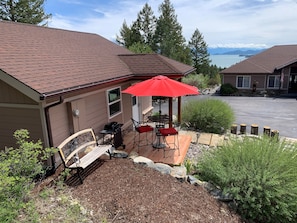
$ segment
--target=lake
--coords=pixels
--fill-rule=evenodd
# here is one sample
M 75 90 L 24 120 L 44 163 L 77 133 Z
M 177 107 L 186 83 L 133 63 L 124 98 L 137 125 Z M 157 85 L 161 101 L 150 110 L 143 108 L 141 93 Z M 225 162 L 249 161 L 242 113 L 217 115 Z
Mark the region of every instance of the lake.
M 213 62 L 210 63 L 217 66 L 217 67 L 226 68 L 230 67 L 230 66 L 242 61 L 248 58 L 244 57 L 246 56 L 234 55 L 210 55 L 209 59 Z

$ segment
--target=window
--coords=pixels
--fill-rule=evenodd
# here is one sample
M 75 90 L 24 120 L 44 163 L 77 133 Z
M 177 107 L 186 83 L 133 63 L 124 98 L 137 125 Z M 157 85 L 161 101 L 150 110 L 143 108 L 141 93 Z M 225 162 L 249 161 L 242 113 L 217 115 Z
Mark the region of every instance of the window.
M 132 106 L 135 106 L 137 104 L 137 100 L 136 96 L 132 96 Z
M 117 88 L 109 90 L 108 89 L 107 94 L 108 103 L 109 115 L 110 117 L 115 115 L 121 112 L 121 90 L 120 88 Z
M 250 88 L 250 76 L 237 76 L 237 88 Z
M 270 75 L 272 76 L 268 76 L 268 88 L 279 88 L 280 86 L 280 76 L 278 75 Z

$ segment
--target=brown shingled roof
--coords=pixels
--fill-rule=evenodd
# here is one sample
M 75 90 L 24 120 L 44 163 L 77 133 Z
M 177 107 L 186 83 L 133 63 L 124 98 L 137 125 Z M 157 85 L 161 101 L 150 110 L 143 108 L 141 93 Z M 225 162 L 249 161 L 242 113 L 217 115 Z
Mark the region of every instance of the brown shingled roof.
M 7 73 L 41 94 L 88 84 L 107 80 L 131 74 L 131 72 L 126 65 L 119 59 L 118 54 L 129 54 L 131 52 L 124 48 L 98 35 L 86 33 L 62 30 L 24 24 L 9 22 L 0 22 L 0 69 Z
M 132 77 L 135 75 L 151 74 L 175 74 L 184 75 L 193 70 L 193 67 L 178 62 L 156 54 L 140 55 L 136 55 L 124 48 L 96 34 L 62 30 L 20 23 L 0 21 L 0 69 L 15 79 L 42 95 L 48 95 L 69 90 L 91 85 L 95 85 L 117 79 Z
M 140 76 L 161 75 L 159 74 L 166 75 L 182 75 L 187 74 L 193 71 L 194 69 L 193 67 L 179 62 L 168 58 L 158 54 L 130 54 L 128 55 L 119 55 L 119 56 L 123 62 L 124 61 L 129 67 L 133 73 L 135 75 Z
M 276 70 L 281 68 L 291 63 L 296 62 L 297 58 L 297 45 L 279 45 L 268 49 L 260 53 L 250 57 L 247 59 L 232 66 L 224 70 L 220 73 L 224 74 L 229 73 L 227 74 L 236 73 L 272 73 Z

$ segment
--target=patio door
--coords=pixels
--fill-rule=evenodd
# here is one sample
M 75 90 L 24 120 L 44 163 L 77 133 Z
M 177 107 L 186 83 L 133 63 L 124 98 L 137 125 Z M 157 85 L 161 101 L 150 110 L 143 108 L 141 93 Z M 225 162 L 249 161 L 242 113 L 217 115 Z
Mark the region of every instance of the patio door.
M 136 96 L 132 96 L 132 118 L 137 121 L 140 121 L 139 116 L 139 110 L 138 97 Z

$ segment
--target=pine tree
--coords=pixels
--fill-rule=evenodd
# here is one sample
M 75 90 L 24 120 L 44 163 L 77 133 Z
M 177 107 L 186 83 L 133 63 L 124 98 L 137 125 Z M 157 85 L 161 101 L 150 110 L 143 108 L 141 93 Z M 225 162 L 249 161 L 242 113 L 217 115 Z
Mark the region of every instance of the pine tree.
M 175 15 L 175 10 L 173 6 L 169 0 L 165 0 L 159 7 L 160 15 L 157 21 L 156 29 L 154 39 L 155 42 L 153 50 L 163 55 L 176 60 L 182 62 L 189 64 L 190 62 L 190 56 L 189 51 L 185 43 L 185 39 L 182 34 L 182 26 L 178 23 L 177 19 L 177 15 Z
M 207 45 L 202 34 L 200 33 L 198 29 L 196 29 L 192 36 L 188 46 L 189 46 L 191 50 L 191 54 L 193 62 L 193 66 L 196 68 L 196 72 L 198 73 L 207 74 L 209 70 L 209 64 L 211 61 L 209 58 L 209 54 L 207 49 Z
M 147 45 L 151 48 L 153 48 L 153 38 L 155 30 L 156 24 L 156 18 L 154 15 L 154 13 L 151 7 L 146 3 L 143 8 L 138 14 L 138 15 L 137 19 L 135 23 L 135 27 L 137 27 L 141 35 L 145 45 Z
M 44 7 L 44 0 L 0 0 L 0 20 L 6 20 L 16 22 L 26 23 L 38 25 L 45 25 L 47 24 L 46 20 L 50 18 L 52 16 L 50 14 L 46 14 L 43 7 Z
M 129 28 L 127 24 L 125 20 L 120 31 L 120 36 L 118 36 L 116 37 L 116 41 L 121 45 L 127 48 L 128 48 L 134 44 L 137 43 L 143 43 L 143 40 L 141 36 L 140 32 L 135 23 L 130 27 Z
M 136 53 L 153 53 L 153 51 L 148 45 L 143 43 L 137 42 L 138 43 L 133 43 L 128 49 L 133 52 Z

